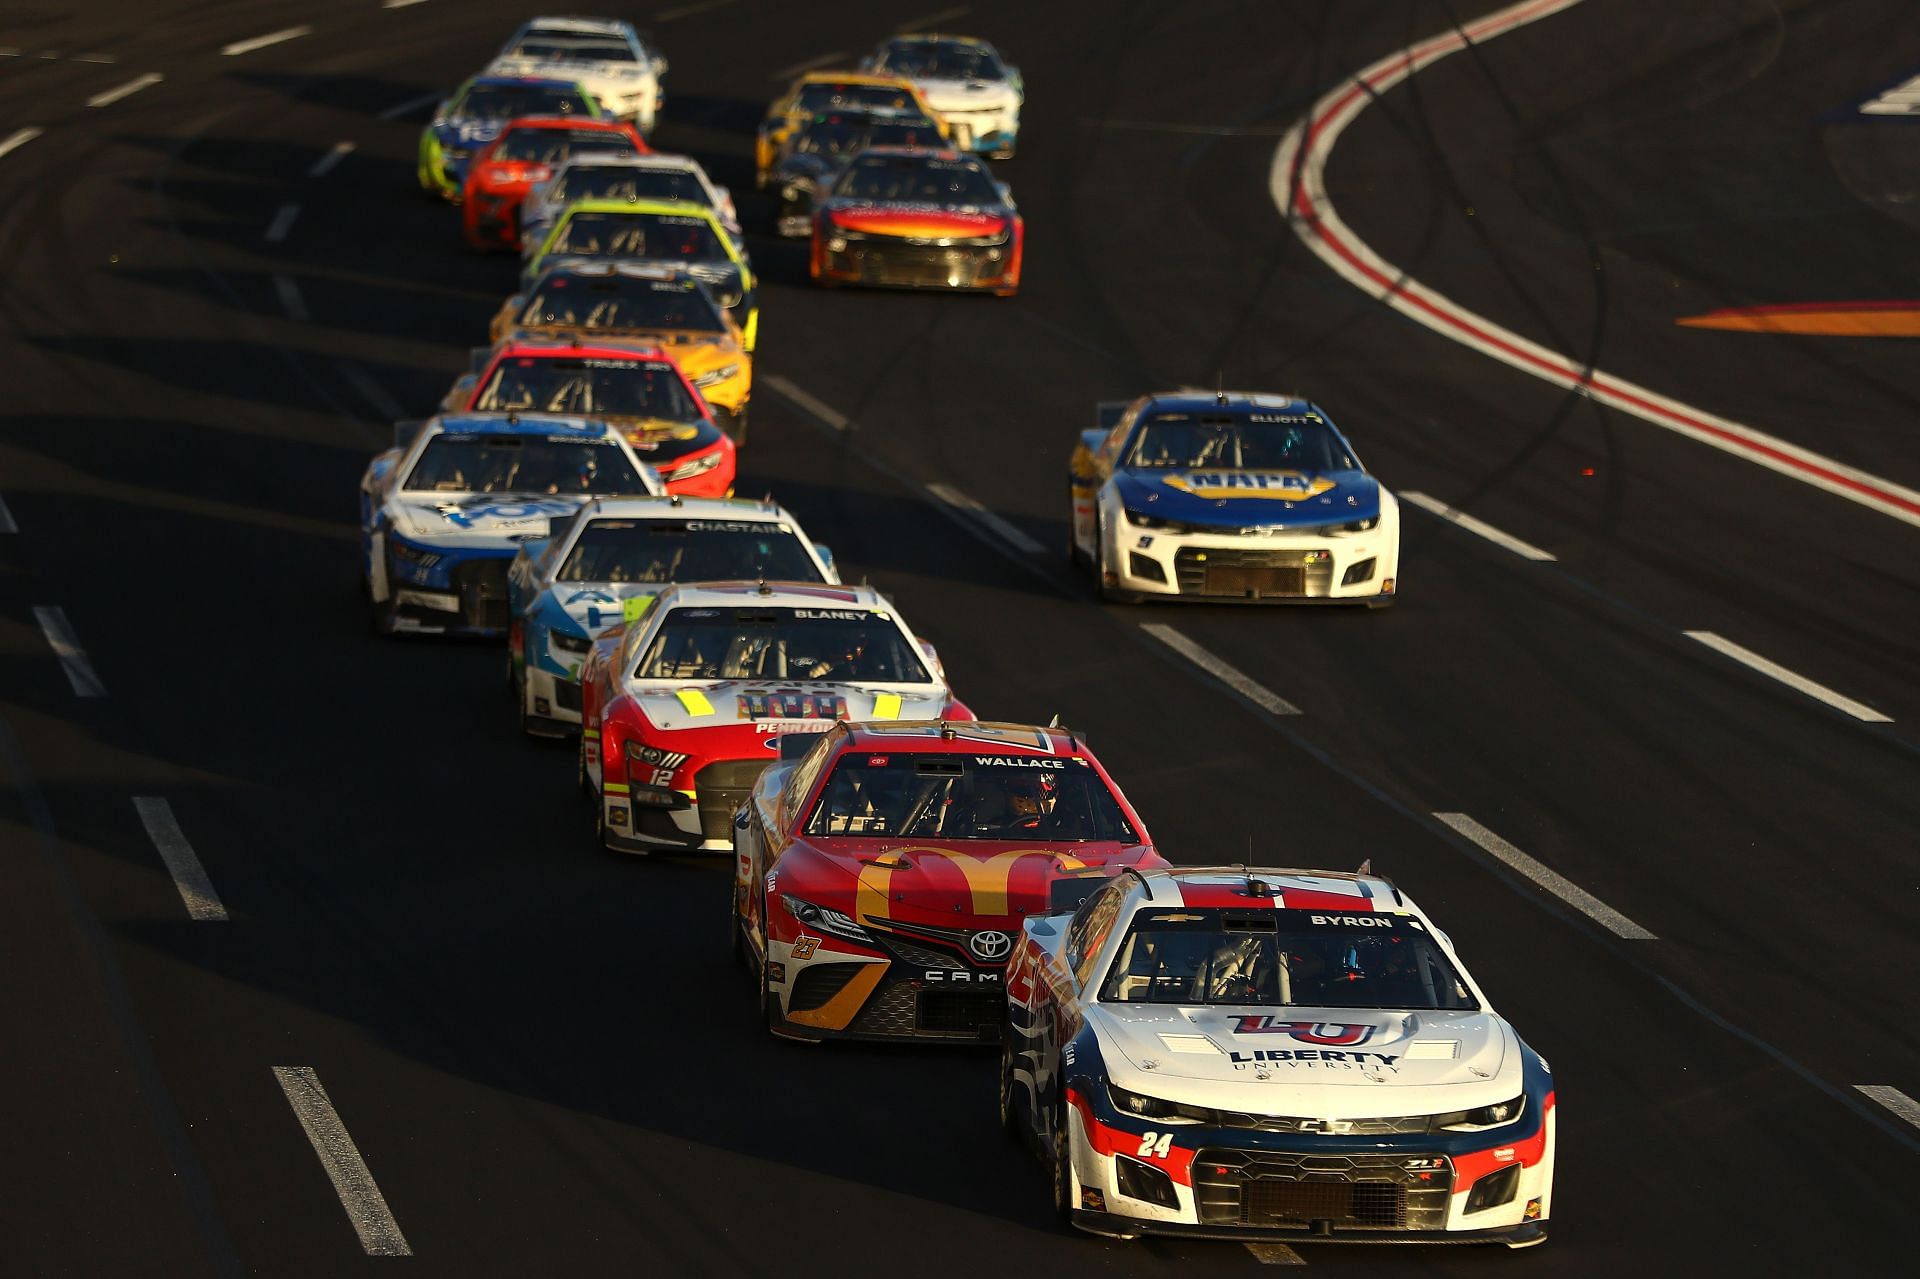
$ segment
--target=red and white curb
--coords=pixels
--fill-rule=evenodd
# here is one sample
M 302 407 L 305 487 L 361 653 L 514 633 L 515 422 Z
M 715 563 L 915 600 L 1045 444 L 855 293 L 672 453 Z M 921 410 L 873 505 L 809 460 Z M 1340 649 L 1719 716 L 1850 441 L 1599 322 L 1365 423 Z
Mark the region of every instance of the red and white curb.
M 1582 0 L 1526 0 L 1385 56 L 1322 97 L 1278 146 L 1270 173 L 1270 191 L 1278 209 L 1308 247 L 1342 277 L 1414 321 L 1523 372 L 1649 422 L 1908 523 L 1920 527 L 1920 493 L 1740 423 L 1709 413 L 1549 350 L 1444 297 L 1380 257 L 1340 219 L 1326 188 L 1325 169 L 1339 137 L 1373 99 L 1447 56 L 1574 7 Z

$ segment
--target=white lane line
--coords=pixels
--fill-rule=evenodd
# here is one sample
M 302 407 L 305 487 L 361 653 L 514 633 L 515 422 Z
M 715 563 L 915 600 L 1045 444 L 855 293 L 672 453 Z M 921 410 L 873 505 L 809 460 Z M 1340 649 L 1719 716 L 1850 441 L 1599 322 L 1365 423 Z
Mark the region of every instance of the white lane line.
M 229 917 L 205 870 L 181 829 L 168 801 L 158 797 L 136 797 L 132 801 L 152 841 L 169 871 L 190 916 L 199 921 L 226 921 Z
M 1920 1103 L 1897 1088 L 1887 1085 L 1856 1085 L 1856 1090 L 1876 1102 L 1907 1123 L 1920 1127 Z
M 925 486 L 937 498 L 983 524 L 1022 553 L 1032 555 L 1042 553 L 1045 549 L 1040 543 L 999 515 L 989 510 L 966 494 L 946 484 L 930 483 Z
M 0 497 L 0 534 L 13 534 L 19 531 L 17 524 L 3 497 Z
M 399 9 L 409 7 L 426 2 L 426 0 L 382 0 L 382 9 Z
M 1657 940 L 1655 935 L 1519 849 L 1465 813 L 1435 812 L 1436 818 L 1498 859 L 1622 938 L 1629 940 Z
M 284 241 L 300 211 L 300 206 L 296 203 L 287 203 L 280 206 L 265 232 L 265 239 L 272 244 Z
M 1367 106 L 1420 70 L 1460 50 L 1566 10 L 1582 0 L 1526 0 L 1379 59 L 1322 97 L 1276 150 L 1269 177 L 1270 194 L 1278 210 L 1302 241 L 1341 277 L 1416 322 L 1522 372 L 1783 475 L 1920 527 L 1920 490 L 1908 488 L 1758 430 L 1670 398 L 1539 345 L 1450 300 L 1389 263 L 1344 224 L 1331 202 L 1324 174 L 1337 139 Z
M 311 166 L 308 172 L 309 178 L 318 178 L 327 175 L 355 150 L 355 142 L 345 140 L 336 143 Z
M 0 49 L 0 57 L 17 57 L 22 56 L 22 51 L 16 47 L 5 47 Z
M 342 376 L 361 394 L 377 413 L 390 421 L 397 421 L 405 417 L 405 410 L 364 370 L 357 365 L 342 361 L 337 366 Z
M 106 696 L 106 690 L 77 639 L 77 635 L 62 608 L 55 606 L 35 606 L 33 612 L 50 646 L 60 661 L 75 694 L 80 697 L 95 698 Z
M 1500 530 L 1423 493 L 1402 491 L 1398 494 L 1400 498 L 1490 542 L 1530 560 L 1542 562 L 1555 562 L 1557 557 L 1551 553 Z
M 302 25 L 281 30 L 245 40 L 234 42 L 221 47 L 220 52 L 223 56 L 239 56 L 262 48 L 310 35 L 314 28 L 308 25 Z
M 290 318 L 298 322 L 307 322 L 310 317 L 303 298 L 294 280 L 286 276 L 276 274 L 273 278 L 275 287 L 284 309 Z
M 1218 657 L 1171 626 L 1157 623 L 1143 623 L 1141 629 L 1232 689 L 1275 716 L 1300 715 L 1300 709 L 1267 689 L 1239 670 Z
M 759 380 L 796 405 L 836 431 L 844 432 L 849 428 L 851 420 L 788 379 L 777 374 L 763 374 Z
M 769 79 L 777 81 L 791 78 L 807 71 L 828 65 L 847 56 L 843 51 L 835 51 L 777 70 L 770 74 Z
M 1282 1243 L 1266 1242 L 1249 1242 L 1244 1247 L 1263 1265 L 1307 1265 L 1303 1257 L 1289 1246 Z
M 671 22 L 723 7 L 735 2 L 735 0 L 700 0 L 700 2 L 685 5 L 662 11 L 654 16 L 653 21 L 657 23 Z
M 80 62 L 96 64 L 116 64 L 118 59 L 114 55 L 99 53 L 73 54 L 70 60 Z
M 162 73 L 147 73 L 117 87 L 97 94 L 87 99 L 86 105 L 91 108 L 103 107 L 119 101 L 155 84 L 162 82 L 165 78 Z
M 43 130 L 37 127 L 25 127 L 17 130 L 0 141 L 0 156 L 3 156 L 41 135 Z
M 384 121 L 391 121 L 405 116 L 422 107 L 440 102 L 442 94 L 435 92 L 410 99 L 379 112 L 377 118 Z
M 895 34 L 911 34 L 935 27 L 942 23 L 965 15 L 970 12 L 969 6 L 962 5 L 938 11 L 917 19 L 895 29 Z
M 275 1066 L 274 1075 L 328 1175 L 368 1256 L 409 1256 L 413 1253 L 358 1149 L 342 1123 L 315 1071 L 309 1067 Z
M 1863 722 L 1876 723 L 1893 723 L 1892 718 L 1877 710 L 1796 673 L 1712 632 L 1687 629 L 1684 635 L 1756 671 Z

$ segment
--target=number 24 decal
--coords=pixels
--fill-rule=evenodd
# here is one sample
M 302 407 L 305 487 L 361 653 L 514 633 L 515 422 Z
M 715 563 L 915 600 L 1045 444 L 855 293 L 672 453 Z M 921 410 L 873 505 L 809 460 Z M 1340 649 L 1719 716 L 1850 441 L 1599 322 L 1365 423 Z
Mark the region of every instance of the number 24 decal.
M 1141 1157 L 1165 1158 L 1169 1154 L 1173 1137 L 1172 1132 L 1160 1133 L 1150 1130 L 1142 1134 L 1136 1154 Z

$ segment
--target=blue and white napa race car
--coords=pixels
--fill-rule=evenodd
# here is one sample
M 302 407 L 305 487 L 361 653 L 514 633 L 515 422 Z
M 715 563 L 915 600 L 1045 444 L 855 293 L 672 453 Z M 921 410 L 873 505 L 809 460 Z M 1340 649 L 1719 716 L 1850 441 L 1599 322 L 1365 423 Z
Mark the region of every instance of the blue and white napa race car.
M 1391 882 L 1371 874 L 1236 868 L 1125 869 L 1112 878 L 1055 884 L 1080 902 L 1072 914 L 1029 915 L 1007 967 L 1008 1019 L 999 1078 L 1001 1122 L 1051 1166 L 1055 1212 L 1081 1230 L 1125 1238 L 1147 1235 L 1242 1240 L 1536 1245 L 1548 1237 L 1556 1152 L 1557 1098 L 1549 1066 L 1495 1010 L 1440 929 Z
M 524 730 L 535 736 L 555 736 L 576 730 L 581 720 L 580 671 L 595 638 L 615 626 L 642 619 L 660 593 L 673 583 L 731 580 L 839 583 L 829 548 L 811 542 L 791 515 L 773 502 L 672 496 L 665 498 L 597 499 L 583 506 L 545 538 L 522 541 L 508 572 L 509 672 Z
M 1319 406 L 1291 395 L 1180 391 L 1100 406 L 1098 428 L 1083 432 L 1070 462 L 1071 556 L 1090 569 L 1103 599 L 1196 599 L 1212 601 L 1390 604 L 1398 591 L 1399 503 L 1361 464 L 1354 449 Z
M 473 157 L 494 141 L 510 120 L 527 115 L 575 115 L 590 119 L 602 119 L 602 109 L 592 94 L 573 79 L 487 73 L 468 80 L 437 107 L 434 115 L 419 137 L 416 178 L 423 192 L 458 201 Z
M 667 60 L 643 41 L 629 21 L 608 18 L 545 16 L 529 20 L 507 41 L 489 69 L 497 73 L 562 77 L 580 82 L 616 117 L 632 121 L 644 136 L 652 131 L 663 103 Z
M 600 420 L 561 415 L 470 413 L 396 424 L 395 446 L 372 459 L 359 486 L 364 578 L 374 631 L 498 636 L 507 630 L 507 570 L 522 540 L 548 537 L 551 521 L 571 515 L 592 498 L 663 494 L 662 479 L 639 459 L 618 429 Z

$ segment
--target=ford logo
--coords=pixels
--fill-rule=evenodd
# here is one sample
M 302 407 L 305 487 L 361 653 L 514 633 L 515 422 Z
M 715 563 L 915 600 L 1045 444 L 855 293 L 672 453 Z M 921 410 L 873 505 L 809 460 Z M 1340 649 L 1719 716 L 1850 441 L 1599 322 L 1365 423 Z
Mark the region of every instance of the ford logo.
M 1005 931 L 987 930 L 974 933 L 967 941 L 967 948 L 975 957 L 985 962 L 997 962 L 1003 960 L 1009 955 L 1012 948 L 1012 939 Z

